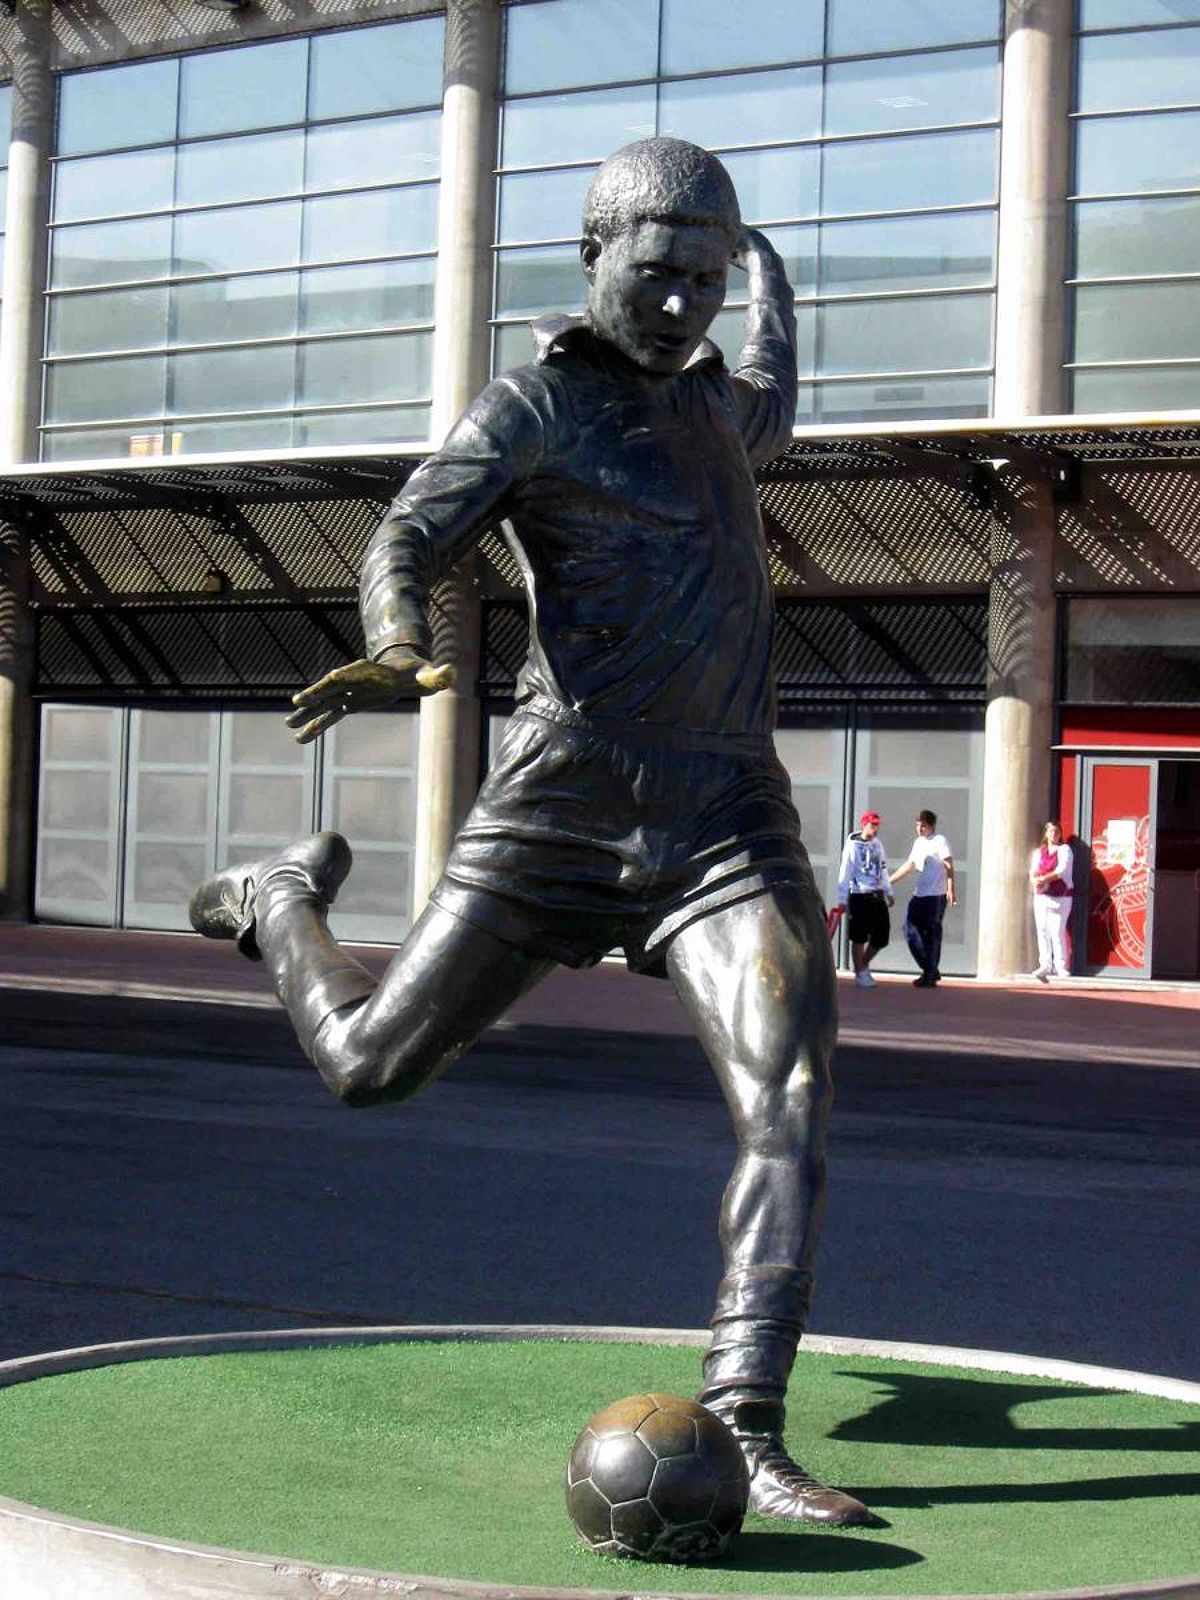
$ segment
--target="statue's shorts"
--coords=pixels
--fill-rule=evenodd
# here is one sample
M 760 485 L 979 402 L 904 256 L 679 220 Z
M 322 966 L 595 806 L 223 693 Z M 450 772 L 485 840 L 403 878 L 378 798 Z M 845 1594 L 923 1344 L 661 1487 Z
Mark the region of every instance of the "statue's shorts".
M 459 833 L 432 899 L 444 909 L 524 950 L 573 966 L 592 965 L 611 949 L 622 947 L 632 969 L 662 976 L 667 943 L 680 929 L 718 909 L 786 885 L 818 898 L 786 775 L 768 736 L 729 736 L 585 719 L 552 702 L 536 701 L 510 718 L 491 769 Z

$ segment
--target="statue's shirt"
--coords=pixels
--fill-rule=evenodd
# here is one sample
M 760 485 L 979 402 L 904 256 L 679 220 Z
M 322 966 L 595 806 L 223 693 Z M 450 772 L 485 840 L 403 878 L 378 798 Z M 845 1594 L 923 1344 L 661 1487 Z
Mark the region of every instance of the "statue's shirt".
M 370 655 L 402 642 L 429 651 L 426 607 L 431 587 L 499 519 L 524 577 L 530 613 L 530 652 L 518 680 L 517 701 L 550 704 L 583 721 L 628 722 L 735 736 L 769 733 L 775 717 L 771 659 L 773 600 L 753 469 L 790 441 L 796 388 L 792 293 L 778 271 L 748 309 L 746 342 L 733 374 L 707 340 L 685 371 L 669 378 L 646 376 L 582 323 L 561 317 L 538 323 L 539 359 L 490 383 L 396 499 L 368 548 L 361 581 L 362 615 Z

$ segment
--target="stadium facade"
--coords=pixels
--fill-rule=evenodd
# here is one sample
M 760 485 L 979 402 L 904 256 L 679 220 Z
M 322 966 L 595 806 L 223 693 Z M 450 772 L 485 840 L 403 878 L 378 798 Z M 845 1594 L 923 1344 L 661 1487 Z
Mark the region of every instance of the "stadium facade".
M 842 837 L 862 808 L 880 810 L 890 855 L 906 854 L 916 807 L 935 809 L 958 857 L 963 903 L 947 924 L 946 970 L 1000 977 L 1031 966 L 1027 858 L 1045 818 L 1058 817 L 1077 846 L 1076 971 L 1196 980 L 1200 960 L 1200 0 L 626 0 L 255 0 L 216 7 L 193 0 L 19 0 L 0 26 L 12 80 L 0 94 L 7 154 L 0 345 L 0 906 L 6 916 L 140 928 L 180 927 L 190 886 L 215 867 L 321 824 L 347 832 L 361 862 L 335 921 L 345 937 L 397 940 L 430 884 L 511 700 L 527 619 L 501 529 L 438 595 L 438 642 L 460 667 L 454 692 L 342 725 L 315 749 L 292 745 L 279 717 L 291 690 L 357 651 L 355 566 L 382 506 L 489 374 L 528 358 L 530 316 L 581 307 L 576 233 L 582 192 L 604 154 L 654 130 L 693 139 L 723 154 L 750 220 L 765 227 L 790 266 L 800 327 L 801 388 L 794 445 L 759 477 L 778 605 L 779 745 L 822 886 L 831 895 Z M 731 357 L 739 346 L 737 282 L 713 335 Z

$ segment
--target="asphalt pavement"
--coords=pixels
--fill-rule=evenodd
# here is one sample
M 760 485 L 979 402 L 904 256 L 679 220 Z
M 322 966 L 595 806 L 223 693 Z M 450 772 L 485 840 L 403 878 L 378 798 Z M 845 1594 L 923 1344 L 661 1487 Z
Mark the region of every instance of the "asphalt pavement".
M 724 1106 L 668 986 L 607 966 L 587 974 L 555 973 L 436 1084 L 406 1105 L 351 1112 L 337 1105 L 299 1059 L 259 969 L 193 937 L 0 927 L 0 1138 L 6 1182 L 0 1204 L 0 1358 L 75 1344 L 185 1332 L 385 1322 L 555 1322 L 701 1327 L 719 1271 L 714 1220 L 734 1149 Z M 897 979 L 866 993 L 843 983 L 829 1200 L 812 1327 L 819 1332 L 1015 1350 L 1200 1379 L 1200 1082 L 1194 1045 L 1200 998 L 1192 991 L 946 983 L 930 994 Z

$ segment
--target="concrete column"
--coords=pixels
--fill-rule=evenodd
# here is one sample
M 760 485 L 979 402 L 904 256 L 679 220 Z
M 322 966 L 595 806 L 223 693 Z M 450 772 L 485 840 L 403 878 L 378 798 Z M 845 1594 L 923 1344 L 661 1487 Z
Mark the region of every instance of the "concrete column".
M 21 0 L 16 12 L 13 49 L 13 125 L 9 156 L 5 261 L 0 312 L 0 467 L 36 458 L 40 411 L 43 308 L 54 91 L 50 68 L 51 0 Z M 28 528 L 0 522 L 0 919 L 28 917 L 33 833 L 33 793 L 34 709 L 30 691 L 33 679 L 33 631 L 28 603 L 29 575 Z
M 490 358 L 490 303 L 501 19 L 500 0 L 448 0 L 447 9 L 434 345 L 432 438 L 438 442 L 488 377 Z M 432 619 L 436 661 L 453 660 L 458 670 L 457 685 L 421 702 L 414 879 L 414 912 L 421 910 L 443 867 L 456 828 L 474 796 L 478 780 L 480 709 L 476 692 L 481 642 L 481 605 L 474 561 L 467 561 L 435 593 Z
M 1030 969 L 1033 949 L 1026 864 L 1041 823 L 1049 813 L 1054 707 L 1055 612 L 1054 579 L 1055 508 L 1048 479 L 1027 462 L 1012 461 L 1003 471 L 995 516 L 989 590 L 989 682 L 985 727 L 983 821 L 984 850 L 979 899 L 979 977 L 999 978 Z M 1071 6 L 1060 0 L 1007 0 L 1003 92 L 994 414 L 1002 421 L 1063 412 L 1065 401 L 1067 221 L 1072 53 Z
M 1052 490 L 1048 479 L 1004 472 L 994 514 L 988 636 L 988 699 L 985 727 L 978 973 L 981 978 L 1002 978 L 1031 969 L 1033 936 L 1028 879 L 1028 859 L 1049 812 L 1054 703 L 1055 619 Z

